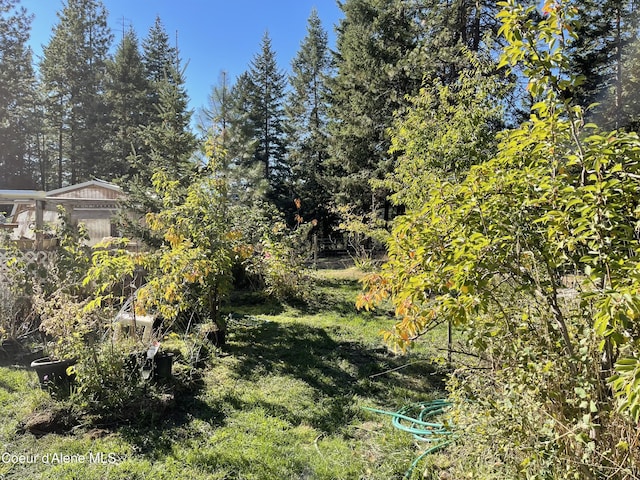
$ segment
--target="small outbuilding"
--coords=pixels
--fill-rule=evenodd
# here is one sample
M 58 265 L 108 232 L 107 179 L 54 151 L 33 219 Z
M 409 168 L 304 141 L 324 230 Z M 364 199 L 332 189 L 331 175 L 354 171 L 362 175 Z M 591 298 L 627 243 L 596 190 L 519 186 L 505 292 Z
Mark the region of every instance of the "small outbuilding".
M 60 223 L 58 206 L 63 206 L 66 212 L 67 220 L 73 225 L 84 224 L 89 236 L 88 245 L 94 245 L 106 237 L 117 236 L 114 219 L 118 204 L 125 196 L 120 187 L 111 183 L 98 180 L 92 180 L 86 182 L 49 191 L 17 190 L 0 190 L 0 205 L 9 205 L 12 209 L 0 227 L 9 231 L 11 239 L 23 244 L 31 244 L 34 249 L 43 248 L 46 242 L 46 232 L 55 230 Z

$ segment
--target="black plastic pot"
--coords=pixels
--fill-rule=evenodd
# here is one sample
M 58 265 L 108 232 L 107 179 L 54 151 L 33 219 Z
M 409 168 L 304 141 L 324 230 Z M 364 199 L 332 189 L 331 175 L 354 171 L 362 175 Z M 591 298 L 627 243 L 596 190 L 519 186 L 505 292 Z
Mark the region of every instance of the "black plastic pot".
M 6 339 L 1 342 L 0 347 L 0 362 L 3 364 L 9 364 L 15 361 L 18 356 L 23 352 L 23 347 L 17 340 L 13 339 Z
M 152 360 L 148 359 L 144 351 L 139 353 L 131 353 L 125 361 L 124 368 L 126 373 L 136 379 L 142 378 L 146 380 L 151 380 L 160 381 L 168 379 L 172 377 L 172 366 L 174 354 L 169 352 L 160 352 L 156 354 Z M 145 370 L 148 375 L 145 375 Z
M 173 353 L 158 353 L 154 358 L 154 364 L 153 377 L 157 380 L 164 380 L 168 379 L 172 377 L 172 373 Z
M 207 340 L 217 347 L 224 347 L 226 344 L 226 330 L 212 330 L 207 332 L 206 336 Z
M 70 392 L 70 388 L 75 378 L 75 374 L 67 375 L 67 368 L 77 363 L 75 360 L 52 360 L 48 357 L 42 357 L 31 362 L 30 366 L 35 369 L 39 379 L 41 387 L 58 393 L 63 396 L 68 396 Z

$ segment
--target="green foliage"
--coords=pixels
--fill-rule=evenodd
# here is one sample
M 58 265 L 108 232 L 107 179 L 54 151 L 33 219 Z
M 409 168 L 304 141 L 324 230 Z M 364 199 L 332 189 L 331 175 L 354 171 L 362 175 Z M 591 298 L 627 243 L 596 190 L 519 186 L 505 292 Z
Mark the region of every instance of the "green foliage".
M 229 138 L 229 133 L 228 129 L 232 118 L 233 97 L 232 92 L 233 86 L 229 81 L 229 76 L 226 71 L 222 71 L 219 76 L 218 83 L 212 89 L 208 99 L 208 105 L 200 110 L 198 117 L 198 128 L 203 132 L 213 133 L 220 130 L 222 148 L 226 150 L 229 148 L 228 140 Z
M 37 125 L 33 113 L 36 96 L 35 91 L 35 77 L 32 65 L 32 54 L 27 45 L 32 18 L 17 0 L 1 0 L 0 8 L 0 116 L 3 120 L 0 126 L 0 169 L 3 173 L 0 183 L 0 188 L 32 188 L 36 185 L 30 175 L 29 146 L 36 133 Z
M 49 139 L 52 149 L 49 153 L 57 165 L 57 186 L 62 187 L 68 180 L 71 184 L 97 176 L 108 174 L 110 164 L 103 146 L 107 143 L 108 127 L 108 115 L 103 93 L 105 87 L 107 54 L 113 37 L 107 25 L 107 13 L 101 0 L 70 0 L 64 6 L 59 16 L 59 22 L 55 27 L 49 43 L 44 47 L 40 70 L 42 78 L 42 87 L 46 97 L 46 119 L 51 135 Z
M 4 278 L 0 278 L 0 339 L 17 339 L 33 331 L 37 326 L 37 317 L 32 310 L 32 300 L 34 280 L 44 283 L 47 279 L 47 269 L 34 263 L 26 262 L 22 253 L 13 243 L 0 238 L 0 249 L 8 258 L 5 268 Z
M 85 345 L 78 362 L 73 368 L 75 378 L 70 398 L 77 412 L 98 416 L 104 419 L 129 420 L 141 414 L 142 405 L 145 401 L 145 395 L 149 389 L 140 379 L 141 360 L 131 355 L 131 345 L 104 342 L 96 345 Z
M 59 211 L 60 226 L 56 234 L 58 245 L 54 262 L 46 271 L 46 281 L 38 281 L 38 277 L 29 279 L 31 284 L 33 308 L 40 320 L 40 329 L 50 340 L 47 346 L 49 355 L 57 359 L 70 359 L 83 357 L 86 346 L 92 335 L 103 331 L 105 322 L 98 312 L 88 312 L 84 310 L 89 301 L 87 292 L 84 288 L 83 280 L 90 263 L 90 250 L 83 242 L 88 238 L 84 225 L 75 226 L 71 225 L 64 209 L 60 206 Z
M 0 282 L 0 339 L 15 339 L 31 331 L 34 325 L 34 317 L 31 313 L 31 299 L 21 291 L 13 287 L 11 283 L 7 284 Z
M 177 192 L 177 182 L 168 180 L 162 172 L 157 172 L 154 176 L 156 191 L 163 196 L 163 208 L 158 214 L 150 214 L 146 217 L 153 232 L 161 233 L 165 242 L 159 249 L 147 253 L 143 263 L 150 271 L 148 284 L 138 293 L 142 302 L 154 306 L 165 318 L 173 318 L 181 311 L 194 307 L 206 315 L 216 319 L 221 296 L 230 288 L 232 253 L 229 236 L 225 200 L 225 186 L 222 180 L 215 178 L 215 174 L 197 179 L 189 186 L 183 199 Z
M 457 475 L 469 470 L 486 478 L 599 478 L 613 467 L 627 475 L 638 474 L 638 457 L 619 448 L 619 437 L 628 437 L 640 415 L 636 362 L 640 346 L 640 333 L 637 329 L 638 289 L 637 259 L 640 249 L 637 233 L 638 215 L 637 185 L 640 145 L 637 135 L 602 131 L 593 125 L 583 125 L 581 108 L 571 104 L 570 93 L 582 80 L 565 74 L 568 63 L 566 49 L 571 37 L 572 6 L 547 1 L 538 17 L 534 8 L 511 1 L 501 3 L 502 33 L 508 41 L 500 65 L 521 65 L 529 80 L 529 91 L 538 100 L 529 121 L 500 135 L 496 157 L 472 167 L 460 183 L 434 175 L 422 195 L 425 200 L 396 221 L 389 245 L 389 260 L 380 272 L 365 279 L 368 289 L 358 302 L 367 308 L 390 296 L 400 320 L 385 338 L 402 348 L 444 321 L 453 322 L 473 353 L 479 356 L 482 375 L 460 368 L 450 382 L 451 395 L 457 405 L 452 418 L 462 433 L 462 460 L 453 468 Z M 576 287 L 568 288 L 568 274 L 577 275 Z M 611 386 L 615 392 L 617 411 L 612 410 Z
M 73 225 L 64 207 L 58 206 L 59 227 L 55 233 L 58 243 L 57 254 L 53 274 L 54 278 L 49 279 L 50 289 L 63 288 L 71 289 L 74 293 L 81 290 L 81 284 L 90 262 L 90 249 L 85 243 L 89 238 L 87 230 L 84 224 Z
M 170 40 L 162 21 L 159 16 L 156 16 L 154 23 L 149 29 L 147 35 L 142 42 L 143 58 L 143 63 L 145 68 L 146 78 L 152 83 L 154 87 L 166 80 L 173 84 L 181 84 L 182 80 L 173 76 L 177 72 L 173 69 L 178 65 L 178 50 L 170 45 Z M 152 107 L 158 104 L 159 97 L 156 88 L 152 88 L 149 92 L 149 99 Z
M 320 284 L 312 312 L 285 305 L 274 315 L 271 303 L 255 302 L 255 297 L 234 299 L 232 333 L 228 338 L 230 355 L 206 356 L 207 369 L 200 369 L 199 391 L 183 389 L 179 377 L 166 386 L 146 385 L 147 393 L 129 405 L 107 390 L 117 380 L 116 368 L 123 360 L 110 357 L 108 342 L 104 352 L 97 351 L 99 361 L 113 361 L 113 371 L 104 371 L 105 380 L 94 377 L 90 386 L 96 400 L 102 398 L 119 407 L 109 412 L 99 410 L 82 418 L 82 423 L 68 432 L 40 435 L 21 432 L 30 419 L 70 409 L 70 404 L 85 405 L 89 396 L 73 397 L 67 402 L 54 402 L 38 387 L 34 371 L 0 367 L 3 387 L 0 391 L 0 440 L 11 454 L 99 454 L 115 454 L 115 463 L 29 464 L 0 464 L 0 474 L 8 478 L 91 479 L 159 479 L 290 478 L 387 480 L 400 477 L 418 452 L 410 436 L 398 431 L 385 419 L 365 411 L 362 406 L 396 409 L 410 400 L 431 396 L 439 375 L 422 375 L 429 358 L 421 351 L 412 352 L 411 360 L 420 364 L 406 366 L 407 358 L 389 354 L 381 344 L 377 329 L 392 322 L 388 317 L 357 313 L 352 305 L 358 290 L 355 270 L 319 272 Z M 162 347 L 176 351 L 175 377 L 182 373 L 191 348 L 189 339 L 174 334 L 163 340 Z M 167 389 L 175 391 L 173 409 L 157 403 Z M 405 365 L 402 369 L 371 379 L 370 375 Z M 254 311 L 255 317 L 237 314 L 245 309 Z M 134 399 L 125 388 L 124 398 Z
M 296 56 L 292 62 L 291 91 L 288 96 L 286 106 L 287 159 L 292 175 L 292 189 L 305 207 L 307 217 L 317 220 L 323 228 L 327 228 L 329 196 L 325 183 L 325 164 L 328 158 L 328 86 L 331 70 L 331 61 L 327 33 L 323 28 L 317 11 L 313 10 L 307 22 L 307 33 Z
M 142 148 L 134 149 L 127 158 L 129 165 L 129 176 L 121 182 L 128 197 L 124 205 L 126 213 L 120 214 L 120 223 L 123 231 L 129 236 L 140 239 L 151 245 L 158 246 L 163 240 L 153 234 L 145 224 L 144 217 L 148 212 L 157 213 L 163 206 L 159 196 L 154 193 L 153 176 L 157 170 L 163 170 L 168 179 L 178 181 L 184 191 L 197 168 L 191 158 L 198 145 L 198 141 L 190 128 L 191 112 L 188 108 L 188 96 L 185 90 L 184 68 L 180 64 L 180 60 L 175 49 L 169 46 L 169 39 L 158 17 L 143 42 L 143 52 L 142 59 L 148 88 L 142 111 L 143 120 L 137 123 L 137 130 L 131 132 Z
M 251 206 L 245 205 L 231 204 L 229 208 L 229 223 L 232 243 L 234 271 L 234 286 L 240 289 L 263 290 L 268 296 L 282 301 L 291 300 L 305 300 L 312 285 L 310 273 L 305 264 L 309 259 L 310 255 L 308 238 L 311 230 L 317 225 L 315 221 L 307 222 L 296 212 L 294 219 L 294 227 L 289 227 L 282 214 L 272 203 L 260 202 Z M 294 203 L 299 213 L 302 205 L 298 198 Z
M 313 226 L 311 223 L 298 225 L 292 229 L 288 228 L 285 223 L 275 223 L 270 233 L 263 238 L 257 256 L 253 257 L 253 261 L 248 268 L 250 272 L 259 274 L 262 278 L 265 285 L 265 293 L 279 300 L 304 300 L 313 286 L 310 274 L 304 264 L 308 247 L 307 237 L 310 230 Z
M 40 330 L 52 340 L 46 345 L 50 357 L 57 359 L 77 359 L 86 355 L 87 344 L 91 338 L 91 334 L 104 331 L 105 322 L 103 318 L 95 312 L 86 312 L 87 300 L 72 294 L 67 290 L 61 288 L 46 296 L 40 291 L 36 291 L 34 298 L 34 307 L 40 318 Z
M 638 114 L 636 103 L 638 75 L 637 68 L 633 66 L 637 61 L 637 50 L 632 44 L 638 40 L 639 11 L 636 3 L 628 0 L 607 0 L 603 1 L 583 0 L 576 12 L 575 30 L 578 38 L 570 47 L 570 65 L 573 73 L 584 77 L 584 83 L 573 93 L 582 105 L 591 105 L 598 102 L 588 113 L 588 119 L 605 128 L 636 129 Z
M 382 206 L 386 192 L 375 191 L 369 183 L 371 179 L 380 178 L 390 171 L 393 163 L 393 156 L 388 153 L 390 139 L 386 132 L 393 119 L 394 112 L 406 104 L 405 96 L 417 93 L 422 79 L 422 73 L 419 68 L 405 68 L 404 62 L 408 55 L 416 49 L 421 35 L 421 24 L 416 18 L 416 6 L 403 1 L 352 0 L 340 4 L 344 16 L 337 28 L 337 49 L 339 53 L 335 58 L 336 74 L 329 83 L 330 92 L 329 129 L 331 140 L 329 148 L 330 158 L 327 162 L 327 183 L 337 204 L 353 204 L 359 213 L 371 211 L 373 205 Z
M 374 213 L 358 214 L 353 206 L 346 205 L 334 207 L 334 213 L 340 221 L 337 228 L 342 232 L 346 240 L 348 253 L 354 261 L 355 265 L 363 271 L 370 271 L 375 269 L 376 265 L 375 255 L 377 250 L 379 251 L 389 237 L 385 222 L 378 218 Z
M 127 177 L 130 173 L 130 166 L 127 160 L 132 154 L 142 155 L 144 146 L 140 133 L 140 126 L 145 124 L 149 120 L 147 98 L 150 85 L 145 75 L 144 67 L 139 49 L 138 39 L 133 30 L 129 30 L 124 35 L 117 49 L 113 59 L 107 63 L 107 85 L 105 96 L 110 112 L 110 127 L 111 135 L 106 147 L 110 152 L 112 164 L 109 178 L 118 178 Z
M 266 201 L 269 184 L 264 175 L 264 166 L 256 160 L 254 155 L 258 145 L 255 126 L 251 119 L 253 108 L 253 102 L 251 98 L 252 82 L 249 75 L 246 71 L 238 77 L 230 92 L 229 121 L 222 133 L 225 152 L 225 165 L 229 186 L 230 197 L 237 201 L 238 205 L 254 205 L 259 208 L 261 203 Z
M 97 296 L 88 308 L 95 308 L 111 296 L 113 286 L 127 277 L 133 277 L 137 269 L 145 269 L 147 283 L 136 291 L 138 313 L 153 311 L 168 319 L 174 319 L 179 313 L 189 310 L 196 311 L 203 316 L 217 320 L 220 301 L 231 285 L 234 241 L 238 238 L 230 231 L 228 218 L 227 181 L 218 171 L 222 155 L 213 138 L 209 144 L 210 162 L 202 173 L 190 175 L 190 181 L 174 179 L 166 170 L 158 169 L 153 177 L 155 194 L 162 207 L 157 213 L 149 212 L 146 217 L 148 228 L 153 236 L 162 240 L 158 248 L 137 253 L 126 249 L 127 240 L 122 240 L 120 248 L 113 249 L 108 245 L 102 245 L 93 253 L 92 264 L 84 280 L 85 285 L 94 284 Z M 182 183 L 188 183 L 186 189 Z
M 391 197 L 394 202 L 415 209 L 424 203 L 427 186 L 432 182 L 433 175 L 456 182 L 461 180 L 471 166 L 487 160 L 493 156 L 497 148 L 496 134 L 502 126 L 504 115 L 503 101 L 509 89 L 508 83 L 496 73 L 494 64 L 467 52 L 469 67 L 461 71 L 457 79 L 449 84 L 445 84 L 438 80 L 424 86 L 417 95 L 410 99 L 411 103 L 407 111 L 397 115 L 392 129 L 391 152 L 398 155 L 397 166 L 381 184 L 394 193 Z
M 284 126 L 285 115 L 284 108 L 286 81 L 285 73 L 279 69 L 269 34 L 265 31 L 259 53 L 255 54 L 250 63 L 249 69 L 238 78 L 232 92 L 232 107 L 229 137 L 224 143 L 229 155 L 228 164 L 234 167 L 230 170 L 234 176 L 231 186 L 239 201 L 269 201 L 273 203 L 281 210 L 291 201 L 288 194 L 289 169 L 285 161 L 286 144 Z

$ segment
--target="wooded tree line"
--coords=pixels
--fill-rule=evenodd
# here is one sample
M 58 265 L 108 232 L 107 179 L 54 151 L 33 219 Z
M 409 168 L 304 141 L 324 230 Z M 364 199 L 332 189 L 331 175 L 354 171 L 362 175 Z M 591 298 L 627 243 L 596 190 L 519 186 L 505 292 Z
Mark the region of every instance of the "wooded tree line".
M 114 37 L 107 23 L 106 9 L 100 0 L 67 0 L 41 59 L 35 63 L 27 43 L 31 15 L 15 0 L 0 0 L 0 187 L 49 189 L 94 178 L 119 182 L 143 202 L 153 202 L 145 193 L 155 168 L 167 169 L 171 178 L 184 179 L 202 163 L 202 142 L 213 134 L 219 138 L 226 153 L 224 169 L 231 183 L 230 197 L 248 205 L 269 201 L 290 218 L 295 210 L 294 199 L 300 198 L 305 219 L 318 219 L 325 226 L 333 223 L 330 204 L 350 204 L 360 213 L 372 212 L 385 220 L 394 214 L 389 196 L 402 197 L 403 182 L 420 179 L 420 170 L 403 172 L 402 158 L 407 148 L 420 148 L 418 136 L 401 143 L 403 124 L 418 112 L 429 115 L 444 99 L 434 93 L 426 103 L 424 94 L 441 87 L 460 92 L 460 74 L 482 71 L 476 84 L 488 86 L 481 95 L 491 114 L 472 127 L 468 137 L 453 140 L 468 143 L 473 136 L 474 147 L 445 159 L 436 152 L 422 152 L 441 163 L 442 172 L 448 175 L 488 157 L 495 146 L 493 133 L 529 114 L 532 99 L 515 74 L 506 77 L 497 67 L 497 53 L 500 48 L 496 3 L 483 0 L 346 0 L 339 5 L 344 14 L 338 25 L 336 50 L 330 50 L 328 35 L 315 11 L 309 16 L 306 35 L 288 73 L 279 64 L 267 32 L 245 73 L 234 79 L 223 73 L 210 95 L 210 104 L 197 115 L 198 131 L 192 132 L 184 66 L 159 17 L 141 42 L 132 29 L 124 32 L 113 53 Z M 578 41 L 572 48 L 570 69 L 587 80 L 576 88 L 575 96 L 584 104 L 599 102 L 588 114 L 602 125 L 633 130 L 639 129 L 640 106 L 635 94 L 639 80 L 637 5 L 629 0 L 582 1 L 578 13 Z M 451 109 L 480 97 L 473 94 L 454 98 Z M 438 119 L 418 130 L 438 136 Z M 403 211 L 402 200 L 393 208 Z

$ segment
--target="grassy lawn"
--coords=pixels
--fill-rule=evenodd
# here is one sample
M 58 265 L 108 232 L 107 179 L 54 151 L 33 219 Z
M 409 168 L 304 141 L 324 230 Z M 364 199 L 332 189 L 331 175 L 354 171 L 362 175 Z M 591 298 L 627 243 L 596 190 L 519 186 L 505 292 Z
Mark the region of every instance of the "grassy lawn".
M 5 455 L 0 464 L 0 478 L 99 479 L 359 479 L 400 479 L 420 450 L 408 434 L 393 429 L 389 418 L 362 409 L 363 405 L 393 411 L 410 402 L 442 396 L 440 377 L 428 360 L 434 344 L 445 345 L 444 334 L 436 335 L 409 356 L 391 355 L 381 343 L 378 331 L 393 324 L 390 316 L 360 313 L 352 306 L 359 288 L 355 271 L 324 271 L 308 305 L 288 306 L 260 301 L 255 295 L 236 295 L 227 309 L 238 320 L 231 322 L 227 348 L 208 357 L 200 388 L 194 394 L 176 395 L 175 404 L 166 414 L 150 414 L 131 424 L 110 426 L 80 425 L 65 434 L 34 435 L 21 432 L 20 424 L 32 411 L 45 409 L 52 401 L 38 387 L 35 373 L 22 369 L 0 368 L 0 437 Z M 375 375 L 408 363 L 412 364 L 389 374 Z M 22 460 L 7 455 L 27 455 Z

